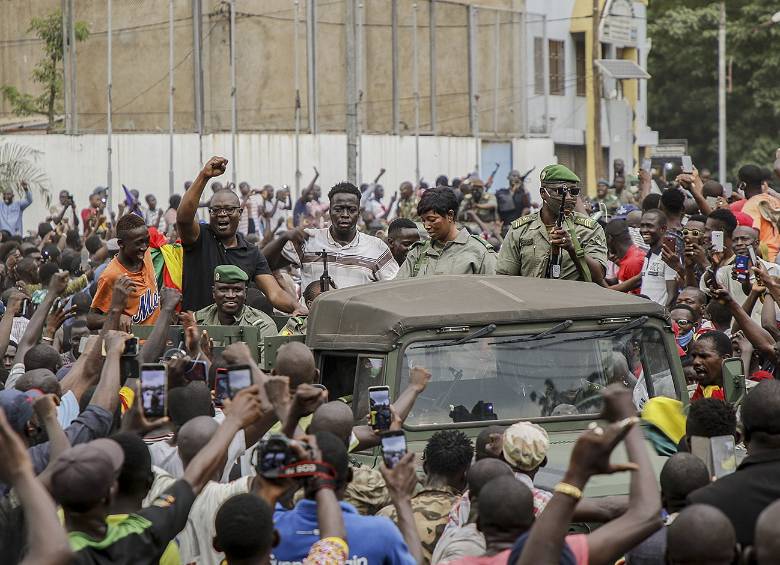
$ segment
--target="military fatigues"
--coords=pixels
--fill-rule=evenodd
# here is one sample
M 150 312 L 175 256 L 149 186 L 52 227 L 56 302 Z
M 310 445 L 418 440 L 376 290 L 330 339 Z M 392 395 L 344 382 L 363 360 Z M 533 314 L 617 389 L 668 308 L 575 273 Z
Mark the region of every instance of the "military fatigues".
M 458 218 L 462 221 L 470 221 L 467 212 L 473 209 L 481 220 L 486 223 L 490 223 L 496 221 L 497 207 L 498 203 L 495 195 L 483 191 L 478 202 L 474 202 L 473 195 L 471 198 L 465 197 L 461 202 L 458 213 Z M 494 208 L 477 208 L 476 204 L 484 205 L 488 204 L 492 204 Z
M 551 250 L 548 228 L 544 225 L 538 212 L 515 220 L 502 245 L 498 258 L 496 272 L 500 274 L 529 276 L 543 278 L 546 272 Z M 607 260 L 606 241 L 604 231 L 598 223 L 583 215 L 575 213 L 564 226 L 567 231 L 573 227 L 581 248 L 585 255 L 606 267 Z M 574 280 L 582 280 L 577 267 L 566 250 L 561 250 L 561 279 Z
M 468 231 L 464 228 L 459 231 L 457 238 L 443 245 L 436 240 L 418 241 L 410 249 L 396 279 L 449 274 L 495 274 L 497 256 L 491 245 L 477 236 L 470 235 Z
M 419 203 L 419 198 L 413 197 L 406 200 L 402 199 L 397 202 L 397 217 L 408 219 L 418 222 L 421 221 L 417 213 L 417 207 Z
M 429 564 L 435 547 L 445 528 L 448 521 L 448 517 L 454 503 L 461 495 L 453 488 L 448 486 L 440 487 L 426 486 L 410 500 L 416 525 L 422 544 L 424 560 L 424 564 Z M 387 506 L 380 511 L 378 515 L 387 517 L 397 523 L 397 513 L 394 506 Z
M 260 328 L 259 333 L 261 337 L 278 335 L 276 325 L 272 319 L 263 312 L 254 308 L 245 305 L 239 315 L 235 317 L 235 323 L 232 325 L 241 326 L 254 326 Z M 218 326 L 222 325 L 219 320 L 217 306 L 213 304 L 195 312 L 196 321 L 198 325 L 214 326 Z

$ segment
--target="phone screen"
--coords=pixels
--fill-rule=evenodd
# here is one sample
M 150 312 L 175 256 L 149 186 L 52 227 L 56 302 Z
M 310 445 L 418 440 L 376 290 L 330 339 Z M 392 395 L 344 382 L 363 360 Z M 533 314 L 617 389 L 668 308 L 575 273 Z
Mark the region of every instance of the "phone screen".
M 241 390 L 248 387 L 252 384 L 252 375 L 250 367 L 239 367 L 241 368 L 229 369 L 228 372 L 228 377 L 230 398 L 232 398 Z
M 689 174 L 693 173 L 693 166 L 691 157 L 688 155 L 683 155 L 681 161 L 682 159 L 682 169 L 683 173 Z
M 651 160 L 649 159 L 644 159 L 642 163 L 642 169 L 646 171 L 650 172 L 651 168 Z
M 391 423 L 390 402 L 389 387 L 384 386 L 382 387 L 373 387 L 369 388 L 369 404 L 371 424 L 374 429 L 383 431 L 389 429 Z
M 230 398 L 230 392 L 228 378 L 228 374 L 218 372 L 215 379 L 215 404 L 220 407 L 224 405 L 224 400 Z
M 714 252 L 724 252 L 724 235 L 722 231 L 711 231 L 711 237 L 712 247 Z
M 383 454 L 383 459 L 386 467 L 393 468 L 403 457 L 406 454 L 407 450 L 406 438 L 403 432 L 393 433 L 382 436 L 381 442 Z
M 166 411 L 166 372 L 164 366 L 156 366 L 141 369 L 140 390 L 142 406 L 144 415 L 157 418 L 164 416 Z

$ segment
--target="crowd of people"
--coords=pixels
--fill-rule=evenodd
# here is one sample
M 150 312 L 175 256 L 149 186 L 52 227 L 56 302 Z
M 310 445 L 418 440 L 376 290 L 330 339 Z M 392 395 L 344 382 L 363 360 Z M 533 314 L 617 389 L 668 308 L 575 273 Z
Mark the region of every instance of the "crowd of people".
M 388 200 L 379 177 L 361 187 L 342 181 L 323 194 L 315 176 L 294 202 L 288 187 L 220 184 L 228 161 L 214 156 L 164 211 L 154 196 L 127 189 L 114 210 L 103 187 L 95 188 L 81 213 L 67 191 L 34 233 L 24 234 L 23 214 L 33 197 L 25 185 L 23 202 L 8 190 L 0 203 L 0 279 L 3 289 L 0 325 L 0 554 L 2 563 L 318 564 L 443 563 L 463 565 L 600 564 L 777 563 L 780 559 L 778 519 L 780 507 L 780 384 L 776 379 L 780 356 L 780 193 L 772 187 L 779 174 L 750 164 L 740 168 L 738 188 L 730 192 L 703 170 L 684 171 L 671 181 L 642 168 L 634 179 L 617 160 L 612 183 L 601 181 L 590 199 L 576 174 L 561 164 L 540 170 L 541 202 L 533 202 L 523 183 L 531 172 L 512 171 L 501 189 L 473 174 L 451 179 L 440 175 L 432 186 L 403 182 Z M 668 310 L 691 400 L 677 445 L 666 446 L 666 462 L 658 476 L 647 453 L 645 408 L 652 399 L 618 383 L 603 389 L 603 414 L 575 442 L 568 468 L 551 492 L 535 484 L 536 473 L 546 465 L 550 441 L 545 429 L 531 422 L 485 427 L 474 441 L 457 429 L 436 431 L 428 440 L 420 463 L 412 452 L 373 467 L 360 464 L 349 454 L 378 447 L 383 438 L 372 426 L 357 422 L 348 398 L 330 398 L 310 348 L 295 340 L 279 348 L 271 375 L 264 373 L 246 343 L 235 343 L 216 354 L 205 327 L 257 327 L 258 337 L 307 334 L 307 317 L 322 292 L 391 280 L 449 274 L 521 276 L 582 281 L 653 302 Z M 724 438 L 747 450 L 739 466 L 716 480 L 692 447 L 699 438 Z M 432 376 L 424 367 L 413 367 L 406 386 L 390 405 L 391 431 L 400 430 Z M 582 494 L 593 475 L 631 472 L 629 496 L 590 499 Z M 727 399 L 723 359 L 741 357 L 749 390 L 737 410 Z M 218 391 L 226 368 L 243 367 L 251 374 L 247 385 L 223 400 Z M 163 366 L 166 386 L 143 391 L 134 366 Z M 171 325 L 183 326 L 184 341 L 171 350 L 167 341 Z M 625 446 L 628 463 L 609 463 L 618 444 Z M 572 522 L 590 523 L 587 533 L 568 531 Z M 140 343 L 132 331 L 150 325 Z M 273 316 L 289 315 L 281 330 Z M 165 416 L 151 418 L 148 403 Z

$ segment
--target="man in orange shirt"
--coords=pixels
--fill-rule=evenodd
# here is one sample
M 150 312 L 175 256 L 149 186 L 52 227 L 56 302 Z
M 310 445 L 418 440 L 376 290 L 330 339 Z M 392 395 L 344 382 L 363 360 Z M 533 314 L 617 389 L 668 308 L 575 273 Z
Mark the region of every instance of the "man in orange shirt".
M 149 250 L 149 233 L 143 219 L 134 214 L 126 214 L 117 222 L 117 235 L 120 251 L 105 269 L 99 279 L 88 320 L 88 325 L 92 330 L 101 329 L 108 314 L 119 314 L 119 326 L 128 329 L 130 324 L 153 325 L 160 314 L 160 301 L 155 272 Z M 112 296 L 116 286 L 127 291 L 128 297 L 123 312 L 112 312 Z

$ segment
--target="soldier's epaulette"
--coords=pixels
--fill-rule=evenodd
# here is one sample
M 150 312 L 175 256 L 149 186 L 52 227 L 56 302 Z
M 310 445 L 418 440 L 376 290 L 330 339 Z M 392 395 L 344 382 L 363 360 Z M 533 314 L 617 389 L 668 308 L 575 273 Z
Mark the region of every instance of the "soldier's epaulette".
M 488 251 L 493 250 L 494 250 L 494 247 L 490 243 L 479 236 L 471 234 L 470 237 L 474 239 L 484 246 Z
M 534 214 L 531 214 L 524 216 L 515 220 L 511 224 L 511 228 L 515 229 L 531 222 L 535 219 L 536 215 Z
M 590 229 L 594 229 L 598 224 L 595 220 L 586 217 L 574 215 L 573 219 L 573 223 L 584 226 Z
M 410 250 L 420 246 L 425 245 L 426 241 L 428 241 L 429 240 L 421 239 L 412 244 L 409 248 Z

